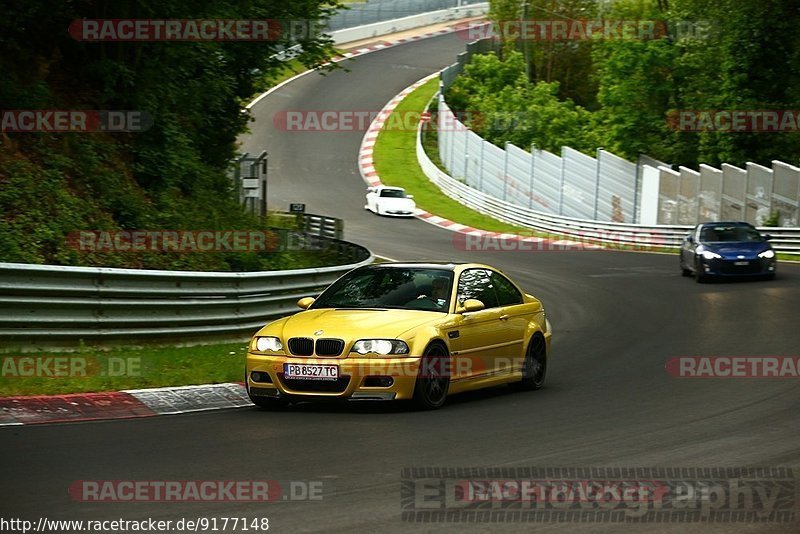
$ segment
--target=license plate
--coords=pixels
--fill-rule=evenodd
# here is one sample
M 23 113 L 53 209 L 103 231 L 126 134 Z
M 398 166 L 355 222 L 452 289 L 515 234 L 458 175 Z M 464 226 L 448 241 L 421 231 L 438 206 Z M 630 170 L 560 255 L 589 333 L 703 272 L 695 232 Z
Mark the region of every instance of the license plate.
M 750 264 L 750 262 L 748 261 L 738 261 L 733 263 L 735 264 L 733 265 L 740 266 L 746 266 Z
M 297 379 L 320 380 L 337 380 L 339 376 L 339 370 L 338 366 L 334 365 L 295 364 L 284 364 L 284 374 L 286 378 Z

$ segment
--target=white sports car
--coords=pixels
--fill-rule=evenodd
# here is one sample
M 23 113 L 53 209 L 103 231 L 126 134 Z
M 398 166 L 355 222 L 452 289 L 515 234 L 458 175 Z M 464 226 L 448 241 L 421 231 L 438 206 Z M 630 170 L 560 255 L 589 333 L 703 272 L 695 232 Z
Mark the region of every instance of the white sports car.
M 371 187 L 367 189 L 365 209 L 377 214 L 382 215 L 398 217 L 410 217 L 415 215 L 416 205 L 411 195 L 407 195 L 404 189 L 399 187 L 383 186 Z

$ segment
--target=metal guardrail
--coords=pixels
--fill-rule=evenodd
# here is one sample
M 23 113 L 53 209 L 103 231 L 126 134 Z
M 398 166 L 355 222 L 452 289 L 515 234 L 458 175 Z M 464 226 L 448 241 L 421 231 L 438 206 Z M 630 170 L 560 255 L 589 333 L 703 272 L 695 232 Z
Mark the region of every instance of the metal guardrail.
M 343 220 L 330 217 L 311 214 L 302 214 L 301 228 L 305 232 L 317 236 L 340 240 L 343 238 Z
M 365 2 L 351 3 L 332 16 L 328 22 L 328 31 L 335 31 L 387 21 L 424 13 L 448 9 L 485 2 L 487 0 L 368 0 Z
M 37 344 L 55 340 L 126 339 L 165 337 L 184 339 L 212 336 L 229 336 L 251 334 L 270 320 L 297 311 L 296 302 L 299 298 L 315 295 L 347 271 L 374 261 L 371 252 L 364 247 L 338 240 L 322 238 L 342 253 L 350 256 L 351 264 L 330 267 L 281 271 L 231 273 L 145 270 L 0 263 L 0 343 L 13 341 Z
M 471 187 L 455 179 L 437 167 L 425 152 L 422 142 L 422 122 L 417 133 L 417 158 L 426 176 L 448 196 L 468 207 L 496 219 L 540 232 L 563 236 L 583 242 L 630 246 L 641 248 L 663 249 L 679 247 L 684 236 L 691 230 L 692 226 L 653 226 L 618 223 L 607 223 L 547 214 L 499 199 Z M 767 233 L 773 236 L 771 243 L 777 252 L 788 254 L 800 254 L 800 228 L 770 228 L 758 228 L 763 233 Z

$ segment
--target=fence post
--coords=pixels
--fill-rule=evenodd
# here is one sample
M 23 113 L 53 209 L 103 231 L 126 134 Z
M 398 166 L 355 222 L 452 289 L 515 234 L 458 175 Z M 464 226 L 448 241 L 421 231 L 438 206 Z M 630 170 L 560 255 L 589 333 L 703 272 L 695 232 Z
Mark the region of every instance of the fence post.
M 634 194 L 634 218 L 633 222 L 636 224 L 641 224 L 642 216 L 641 217 L 640 198 L 640 187 L 642 178 L 641 175 L 642 163 L 641 161 L 643 153 L 639 152 L 637 157 L 635 177 Z
M 447 106 L 447 111 L 452 122 L 451 131 L 448 135 L 450 146 L 450 158 L 448 170 L 452 175 L 454 167 L 454 163 L 455 138 L 456 128 L 456 120 L 455 115 L 451 109 Z M 442 102 L 446 104 L 444 101 L 444 96 L 442 96 Z
M 602 147 L 598 147 L 596 154 L 596 178 L 595 191 L 594 214 L 594 220 L 597 221 L 598 219 L 599 204 L 600 188 L 601 164 L 601 153 L 603 149 Z
M 503 185 L 503 200 L 506 201 L 507 199 L 507 193 L 509 177 L 508 174 L 508 148 L 511 142 L 507 141 L 504 147 L 504 162 Z
M 531 161 L 529 183 L 529 208 L 532 209 L 533 207 L 534 190 L 535 168 L 535 159 L 536 145 L 534 142 L 531 146 Z
M 484 174 L 484 153 L 486 141 L 482 139 L 481 142 L 481 148 L 480 159 L 478 189 L 480 191 L 482 191 L 483 178 Z
M 268 211 L 268 155 L 267 151 L 263 151 L 259 157 L 260 169 L 260 173 L 262 177 L 261 183 L 262 187 L 262 197 L 261 214 L 262 218 L 266 218 Z
M 564 189 L 565 185 L 566 163 L 565 152 L 562 146 L 561 159 L 561 182 L 559 196 L 559 215 L 564 215 L 564 209 L 563 211 L 564 201 Z

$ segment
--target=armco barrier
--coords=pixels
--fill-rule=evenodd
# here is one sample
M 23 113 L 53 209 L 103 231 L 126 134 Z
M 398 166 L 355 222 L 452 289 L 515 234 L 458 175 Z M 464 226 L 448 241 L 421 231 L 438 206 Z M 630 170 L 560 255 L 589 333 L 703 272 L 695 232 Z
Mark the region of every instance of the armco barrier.
M 229 273 L 144 270 L 0 263 L 0 344 L 42 343 L 59 340 L 123 339 L 129 340 L 162 336 L 187 340 L 208 336 L 242 336 L 251 334 L 270 320 L 297 311 L 296 301 L 305 296 L 314 296 L 347 271 L 374 261 L 371 252 L 360 245 L 329 239 L 329 244 L 352 258 L 349 264 L 331 267 L 282 271 Z
M 589 220 L 547 214 L 509 202 L 502 200 L 472 187 L 455 179 L 437 167 L 428 156 L 422 144 L 422 122 L 417 133 L 417 143 L 416 147 L 418 161 L 425 175 L 448 196 L 468 207 L 496 219 L 540 232 L 566 236 L 580 241 L 658 250 L 679 247 L 683 238 L 693 226 L 653 226 L 617 223 L 605 223 Z M 773 235 L 772 243 L 777 252 L 800 255 L 800 228 L 760 228 L 759 231 Z
M 361 40 L 373 38 L 441 23 L 485 15 L 489 9 L 489 2 L 468 4 L 435 11 L 420 13 L 384 21 L 333 31 L 330 34 L 335 44 L 343 44 Z

